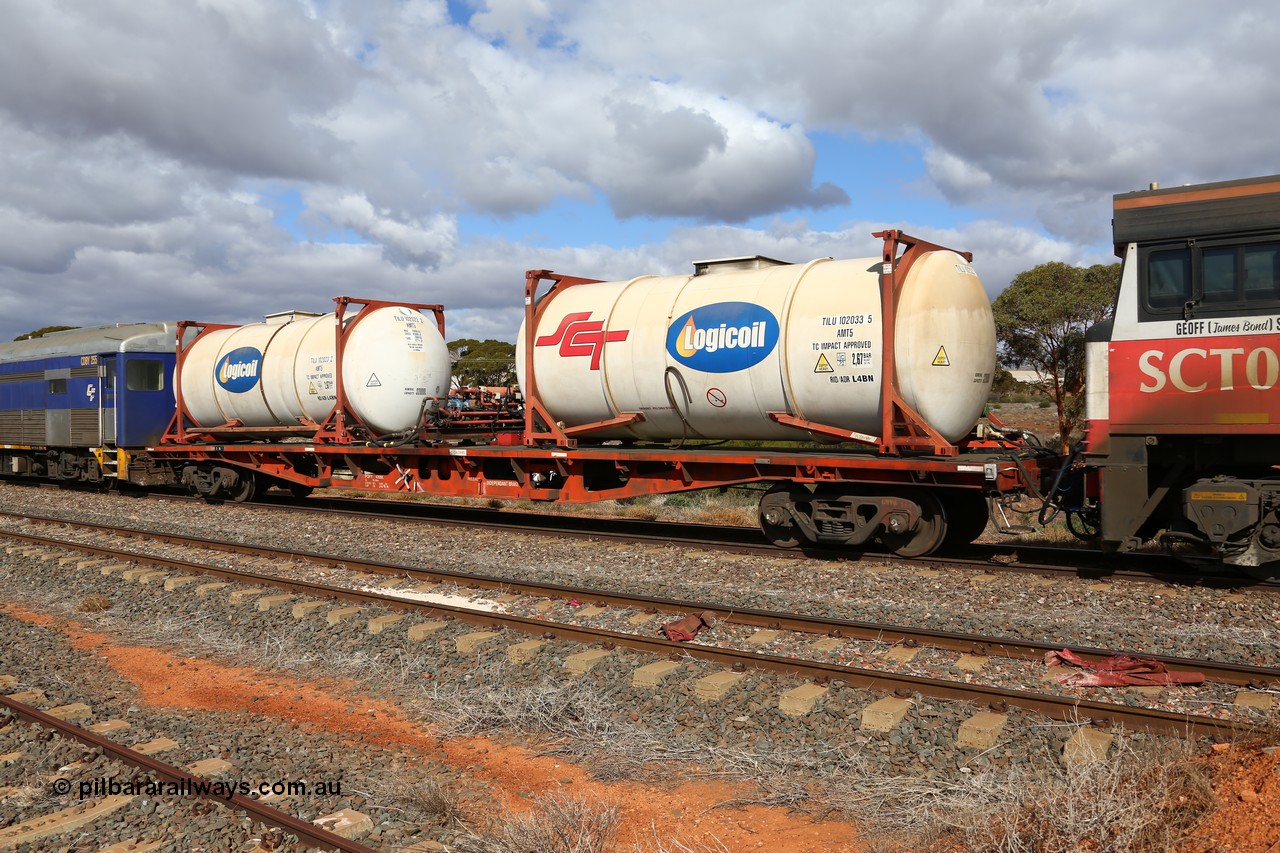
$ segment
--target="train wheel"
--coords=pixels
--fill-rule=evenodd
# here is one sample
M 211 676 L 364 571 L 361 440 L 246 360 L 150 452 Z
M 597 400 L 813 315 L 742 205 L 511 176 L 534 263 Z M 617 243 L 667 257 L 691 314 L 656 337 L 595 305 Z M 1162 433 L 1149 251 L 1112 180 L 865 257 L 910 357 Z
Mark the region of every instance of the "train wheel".
M 761 529 L 768 541 L 776 546 L 784 548 L 794 548 L 805 538 L 799 527 L 795 523 L 791 509 L 794 505 L 796 491 L 792 486 L 778 485 L 768 491 L 760 500 L 758 517 Z M 809 495 L 806 489 L 805 496 Z
M 247 502 L 252 501 L 256 494 L 257 490 L 257 482 L 256 478 L 253 474 L 245 472 L 240 472 L 236 485 L 231 488 L 229 494 L 230 499 L 235 502 Z
M 915 529 L 901 533 L 884 532 L 880 536 L 881 542 L 894 553 L 903 557 L 919 557 L 932 553 L 945 541 L 948 527 L 946 514 L 942 505 L 936 497 L 926 492 L 917 492 L 904 496 L 915 502 L 921 511 L 921 517 Z
M 944 544 L 949 547 L 960 547 L 970 544 L 982 535 L 988 524 L 990 516 L 986 499 L 979 494 L 951 494 L 943 496 L 942 503 L 946 516 L 947 528 Z
M 308 497 L 312 494 L 314 490 L 313 487 L 297 484 L 291 484 L 287 487 L 293 497 L 300 499 Z

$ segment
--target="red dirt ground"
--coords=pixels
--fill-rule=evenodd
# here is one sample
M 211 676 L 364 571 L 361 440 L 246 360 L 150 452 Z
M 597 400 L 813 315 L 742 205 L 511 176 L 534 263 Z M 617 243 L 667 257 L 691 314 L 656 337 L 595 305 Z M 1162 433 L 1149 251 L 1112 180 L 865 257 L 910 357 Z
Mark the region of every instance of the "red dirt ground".
M 1276 813 L 1280 800 L 1280 750 L 1268 755 L 1263 750 L 1264 744 L 1224 745 L 1215 746 L 1210 755 L 1204 758 L 1209 768 L 1218 805 L 1217 809 L 1201 823 L 1179 849 L 1184 853 L 1209 853 L 1213 851 L 1257 851 L 1268 853 L 1280 852 L 1280 817 Z
M 634 783 L 607 783 L 591 780 L 582 768 L 484 738 L 443 741 L 431 735 L 429 729 L 406 718 L 396 706 L 360 697 L 352 685 L 337 679 L 320 685 L 243 667 L 227 667 L 204 659 L 180 658 L 154 648 L 121 645 L 74 622 L 7 604 L 2 608 L 8 615 L 64 633 L 75 648 L 100 654 L 117 673 L 137 685 L 144 702 L 155 707 L 243 712 L 272 717 L 296 726 L 312 726 L 344 737 L 401 749 L 407 747 L 460 768 L 481 767 L 467 771 L 500 791 L 502 809 L 517 810 L 528 807 L 524 795 L 567 789 L 591 801 L 616 804 L 622 816 L 622 839 L 652 838 L 653 826 L 665 837 L 737 851 L 786 851 L 790 853 L 858 853 L 856 830 L 848 823 L 811 820 L 783 809 L 758 806 L 724 809 L 715 806 L 746 792 L 726 783 L 687 782 L 668 790 Z M 1208 853 L 1212 851 L 1280 851 L 1280 750 L 1268 755 L 1261 744 L 1219 745 L 1205 757 L 1219 805 L 1179 846 L 1181 853 Z
M 399 749 L 408 748 L 460 768 L 481 767 L 467 771 L 500 791 L 502 809 L 518 811 L 528 806 L 521 796 L 565 789 L 592 802 L 616 804 L 622 817 L 620 838 L 629 845 L 632 838 L 652 838 L 655 826 L 661 838 L 675 837 L 687 844 L 701 843 L 717 849 L 717 842 L 730 851 L 787 851 L 791 853 L 858 852 L 855 829 L 847 823 L 811 820 L 783 809 L 758 806 L 728 809 L 715 806 L 748 792 L 725 783 L 689 782 L 667 789 L 633 783 L 607 783 L 591 780 L 582 768 L 484 738 L 442 741 L 431 735 L 429 729 L 406 718 L 396 706 L 360 697 L 351 685 L 336 679 L 322 685 L 242 667 L 227 667 L 204 659 L 180 658 L 154 648 L 122 645 L 77 623 L 8 604 L 2 608 L 8 615 L 64 633 L 75 648 L 100 654 L 117 673 L 137 685 L 143 701 L 154 707 L 241 712 L 276 718 L 291 725 L 316 727 L 340 736 Z M 680 768 L 677 777 L 694 769 Z

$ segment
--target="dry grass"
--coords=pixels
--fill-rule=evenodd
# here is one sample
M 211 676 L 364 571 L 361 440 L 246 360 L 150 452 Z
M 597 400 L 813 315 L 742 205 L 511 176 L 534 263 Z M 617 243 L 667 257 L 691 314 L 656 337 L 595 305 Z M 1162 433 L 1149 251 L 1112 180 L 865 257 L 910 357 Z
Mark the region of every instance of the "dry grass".
M 685 747 L 631 723 L 616 705 L 586 684 L 575 681 L 529 683 L 514 672 L 505 674 L 508 665 L 499 659 L 480 666 L 469 686 L 432 684 L 414 710 L 432 723 L 442 737 L 497 736 L 518 735 L 534 744 L 542 754 L 559 756 L 586 766 L 595 778 L 606 780 L 645 777 L 647 768 L 672 762 L 707 761 L 714 757 L 709 750 Z
M 366 493 L 370 498 L 412 501 L 422 500 L 439 504 L 483 507 L 514 512 L 530 512 L 622 518 L 652 521 L 656 520 L 729 526 L 755 527 L 758 523 L 756 515 L 761 491 L 753 488 L 736 488 L 722 493 L 717 489 L 578 504 L 555 504 L 520 500 L 510 501 L 492 498 L 468 498 L 434 497 L 423 499 L 409 494 L 376 492 Z
M 1206 775 L 1190 759 L 1195 743 L 1120 737 L 1109 761 L 1076 768 L 1064 768 L 1055 756 L 1014 771 L 963 774 L 954 781 L 885 776 L 853 744 L 834 744 L 820 751 L 780 749 L 764 753 L 692 745 L 664 737 L 631 723 L 623 709 L 585 684 L 573 680 L 531 683 L 514 676 L 501 658 L 474 671 L 467 685 L 422 684 L 420 676 L 430 660 L 408 651 L 371 654 L 331 648 L 319 653 L 313 644 L 287 636 L 250 644 L 233 637 L 214 620 L 204 627 L 184 618 L 132 623 L 102 611 L 88 618 L 125 636 L 229 659 L 240 663 L 300 672 L 327 673 L 339 666 L 348 671 L 378 672 L 382 685 L 411 688 L 421 698 L 416 709 L 443 737 L 475 734 L 520 735 L 539 744 L 542 751 L 586 765 L 599 779 L 643 778 L 695 763 L 722 777 L 756 783 L 760 793 L 737 803 L 758 802 L 825 815 L 856 816 L 861 826 L 877 833 L 868 850 L 984 850 L 989 851 L 1162 850 L 1209 810 L 1213 799 Z M 702 853 L 677 840 L 625 839 L 616 847 L 608 817 L 564 800 L 539 805 L 535 815 L 490 834 L 493 846 L 472 849 L 534 853 L 539 850 L 582 851 L 626 849 Z M 446 791 L 410 792 L 392 806 L 420 809 L 429 821 L 458 821 Z
M 25 809 L 37 810 L 55 806 L 59 801 L 51 795 L 49 783 L 45 781 L 34 781 L 25 783 L 16 789 L 5 795 L 4 802 L 7 810 L 11 812 Z
M 863 817 L 873 815 L 881 836 L 872 850 L 991 851 L 995 853 L 1064 853 L 1089 850 L 1152 853 L 1168 849 L 1213 806 L 1213 796 L 1207 773 L 1191 760 L 1194 744 L 1167 740 L 1143 744 L 1121 737 L 1115 752 L 1107 761 L 1066 768 L 1056 758 L 1018 772 L 970 774 L 953 784 L 923 785 L 916 779 L 878 784 L 879 791 L 865 791 L 847 805 L 861 804 Z
M 662 836 L 655 826 L 651 826 L 648 836 L 636 839 L 632 842 L 631 853 L 730 853 L 730 848 L 716 839 L 706 842 L 697 842 L 690 844 L 676 838 Z
M 459 853 L 615 853 L 620 815 L 614 806 L 599 806 L 579 798 L 555 792 L 535 797 L 528 811 L 508 815 L 481 835 L 472 833 L 452 846 Z
M 77 607 L 78 612 L 100 612 L 108 609 L 112 606 L 110 600 L 105 596 L 98 594 L 91 594 L 82 598 Z
M 419 824 L 428 824 L 440 826 L 449 826 L 462 823 L 462 812 L 460 799 L 456 792 L 429 778 L 415 785 L 401 776 L 385 778 L 370 791 L 371 796 L 381 807 L 397 810 L 406 819 Z

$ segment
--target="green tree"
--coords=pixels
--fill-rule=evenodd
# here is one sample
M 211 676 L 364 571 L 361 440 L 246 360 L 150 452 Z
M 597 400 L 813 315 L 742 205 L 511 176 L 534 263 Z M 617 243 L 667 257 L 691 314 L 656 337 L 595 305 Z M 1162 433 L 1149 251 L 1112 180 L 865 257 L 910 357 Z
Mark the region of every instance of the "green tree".
M 993 303 L 1001 364 L 1010 367 L 1022 367 L 1034 370 L 1056 405 L 1061 452 L 1067 452 L 1070 434 L 1083 415 L 1085 331 L 1111 315 L 1120 281 L 1120 264 L 1073 267 L 1061 262 L 1049 262 L 1018 274 Z
M 447 344 L 450 354 L 460 354 L 454 366 L 454 374 L 460 385 L 497 386 L 510 386 L 515 380 L 515 344 L 489 339 L 482 342 L 474 339 L 459 339 Z
M 81 327 L 76 326 L 58 325 L 48 326 L 17 336 L 13 340 L 20 341 L 43 337 L 44 335 L 56 332 L 76 329 Z

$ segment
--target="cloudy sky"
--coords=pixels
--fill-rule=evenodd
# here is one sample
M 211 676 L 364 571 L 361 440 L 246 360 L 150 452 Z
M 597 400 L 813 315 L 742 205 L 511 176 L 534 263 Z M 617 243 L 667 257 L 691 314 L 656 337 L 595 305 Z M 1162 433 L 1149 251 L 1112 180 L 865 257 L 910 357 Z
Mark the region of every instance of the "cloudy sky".
M 450 309 L 450 336 L 514 338 L 526 268 L 603 278 L 687 271 L 690 260 L 757 253 L 793 261 L 877 254 L 870 232 L 888 225 L 970 252 L 993 296 L 1019 271 L 1051 259 L 1083 264 L 1109 260 L 1110 195 L 1132 189 L 1280 173 L 1280 20 L 1268 2 L 1126 3 L 1012 0 L 876 3 L 860 0 L 616 0 L 604 4 L 564 0 L 0 0 L 0 340 L 44 325 L 168 319 L 246 322 L 285 307 L 327 311 L 335 294 L 443 303 Z

